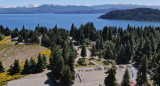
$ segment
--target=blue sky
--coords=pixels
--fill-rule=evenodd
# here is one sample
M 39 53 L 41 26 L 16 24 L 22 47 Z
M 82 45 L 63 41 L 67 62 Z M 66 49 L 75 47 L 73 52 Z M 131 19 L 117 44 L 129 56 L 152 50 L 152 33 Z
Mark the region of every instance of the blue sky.
M 39 5 L 44 4 L 53 4 L 68 5 L 84 5 L 88 6 L 93 5 L 108 4 L 131 4 L 146 5 L 160 5 L 160 0 L 0 0 L 0 6 L 14 7 L 18 6 L 22 6 L 30 4 L 35 4 Z

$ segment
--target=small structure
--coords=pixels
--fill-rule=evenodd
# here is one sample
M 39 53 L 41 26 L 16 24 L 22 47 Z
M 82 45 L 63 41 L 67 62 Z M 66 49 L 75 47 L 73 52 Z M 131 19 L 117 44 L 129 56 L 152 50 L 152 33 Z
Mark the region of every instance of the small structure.
M 96 45 L 96 42 L 92 41 L 91 43 L 90 41 L 90 46 Z
M 12 38 L 12 41 L 17 41 L 18 39 L 18 37 L 14 37 L 16 38 Z
M 2 57 L 6 57 L 6 54 L 3 54 Z

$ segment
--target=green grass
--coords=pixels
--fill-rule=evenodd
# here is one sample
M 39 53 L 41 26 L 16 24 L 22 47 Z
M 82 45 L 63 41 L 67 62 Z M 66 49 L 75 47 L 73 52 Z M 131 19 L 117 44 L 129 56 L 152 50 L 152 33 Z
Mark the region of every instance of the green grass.
M 82 66 L 77 63 L 79 61 L 75 61 L 75 68 L 79 68 L 90 67 L 95 67 L 97 65 L 89 65 L 89 64 L 91 61 L 85 58 L 85 62 L 87 65 L 86 66 Z
M 104 63 L 102 63 L 106 60 L 103 59 L 99 60 L 99 58 L 95 58 L 94 61 L 96 63 L 100 65 L 104 65 Z

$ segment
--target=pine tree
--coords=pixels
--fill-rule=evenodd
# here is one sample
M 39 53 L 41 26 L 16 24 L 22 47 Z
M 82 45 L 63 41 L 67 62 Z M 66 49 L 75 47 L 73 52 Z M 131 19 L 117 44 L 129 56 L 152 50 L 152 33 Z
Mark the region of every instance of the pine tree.
M 62 70 L 62 75 L 60 79 L 60 85 L 63 86 L 71 86 L 73 84 L 72 75 L 70 69 L 71 68 L 67 65 L 65 65 Z
M 59 49 L 57 50 L 53 52 L 52 51 L 51 58 L 53 59 L 50 59 L 50 63 L 52 75 L 55 80 L 59 80 L 60 79 L 62 75 L 62 71 L 64 64 L 64 60 L 61 53 Z
M 141 41 L 139 45 L 138 44 L 138 48 L 135 53 L 134 61 L 139 65 L 141 61 L 141 59 L 143 55 L 143 40 L 141 38 Z
M 0 73 L 4 72 L 4 68 L 2 62 L 0 60 Z
M 118 86 L 118 82 L 117 84 L 116 80 L 115 74 L 116 76 L 116 70 L 114 66 L 113 66 L 106 72 L 107 76 L 104 81 L 105 86 Z
M 69 59 L 70 49 L 67 44 L 66 41 L 63 45 L 63 48 L 62 55 L 64 59 L 64 63 L 65 61 L 66 65 Z
M 158 64 L 156 62 L 155 69 L 154 67 L 153 72 L 155 75 L 151 76 L 151 79 L 155 81 L 154 82 L 155 86 L 160 86 L 160 60 Z
M 152 33 L 151 36 L 151 44 L 152 52 L 155 52 L 156 50 L 156 44 L 155 39 Z
M 113 59 L 113 53 L 110 47 L 111 46 L 108 46 L 106 51 L 105 54 L 105 59 Z
M 121 85 L 122 86 L 130 86 L 130 77 L 129 72 L 127 67 L 124 75 L 123 74 L 123 79 Z
M 43 59 L 44 69 L 46 68 L 47 64 L 47 59 L 45 55 L 43 55 Z
M 72 24 L 70 34 L 71 37 L 73 37 L 75 33 L 76 28 L 74 24 Z
M 160 41 L 157 46 L 157 47 L 156 51 L 159 52 L 160 52 Z
M 30 60 L 30 67 L 31 73 L 36 73 L 36 62 L 32 57 Z
M 152 48 L 151 47 L 151 43 L 149 39 L 147 37 L 146 39 L 145 42 L 146 40 L 143 50 L 143 54 L 146 54 L 148 58 L 148 60 L 151 56 Z
M 132 49 L 128 40 L 125 53 L 125 63 L 128 64 L 131 59 L 132 55 L 132 50 L 130 49 Z
M 102 50 L 100 50 L 98 55 L 99 59 L 100 61 L 102 57 L 103 59 L 103 54 Z
M 147 56 L 144 55 L 142 58 L 141 64 L 138 69 L 137 76 L 137 80 L 136 78 L 137 84 L 137 86 L 144 86 L 148 85 L 147 73 L 148 71 L 148 60 Z
M 99 50 L 101 45 L 100 44 L 100 40 L 98 40 L 100 39 L 96 40 L 96 49 Z
M 84 43 L 82 46 L 81 55 L 83 58 L 86 57 L 86 49 Z
M 125 54 L 125 48 L 122 44 L 121 47 L 117 60 L 117 64 L 126 64 L 125 61 L 125 57 L 126 59 Z
M 30 69 L 30 65 L 28 60 L 27 58 L 24 65 L 23 74 L 29 74 L 31 72 Z
M 70 68 L 70 70 L 72 73 L 72 80 L 76 79 L 75 78 L 74 63 L 74 59 L 75 61 L 76 56 L 74 52 L 72 52 L 71 51 L 69 60 L 68 64 Z
M 93 44 L 91 52 L 92 59 L 95 55 L 96 57 L 96 48 L 94 44 Z
M 37 64 L 36 68 L 37 66 L 36 70 L 37 68 L 37 72 L 42 72 L 44 68 L 44 63 L 43 59 L 39 53 Z
M 51 43 L 51 41 L 49 37 L 45 34 L 41 37 L 43 38 L 41 40 L 42 46 L 49 47 L 50 47 Z
M 16 59 L 14 62 L 14 63 L 13 67 L 11 64 L 9 71 L 11 75 L 13 75 L 17 73 L 21 73 L 20 72 L 19 60 Z

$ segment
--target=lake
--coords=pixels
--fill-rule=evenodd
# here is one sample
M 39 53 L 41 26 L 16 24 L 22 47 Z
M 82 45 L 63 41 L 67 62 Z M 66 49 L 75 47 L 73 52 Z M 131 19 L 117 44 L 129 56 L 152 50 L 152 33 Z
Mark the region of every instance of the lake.
M 46 26 L 47 28 L 51 28 L 55 26 L 57 24 L 58 27 L 60 28 L 64 28 L 68 30 L 70 30 L 71 24 L 73 23 L 78 27 L 82 24 L 86 24 L 88 22 L 93 22 L 96 28 L 99 29 L 103 29 L 104 26 L 116 26 L 126 28 L 129 23 L 132 26 L 150 26 L 148 25 L 156 26 L 160 26 L 160 22 L 154 22 L 138 21 L 134 21 L 118 20 L 100 19 L 97 18 L 101 15 L 103 14 L 0 14 L 0 25 L 1 23 L 4 27 L 8 26 L 10 29 L 14 29 L 16 26 L 19 29 L 21 29 L 23 25 L 28 29 L 35 29 L 35 28 L 39 23 L 41 27 L 42 26 Z

